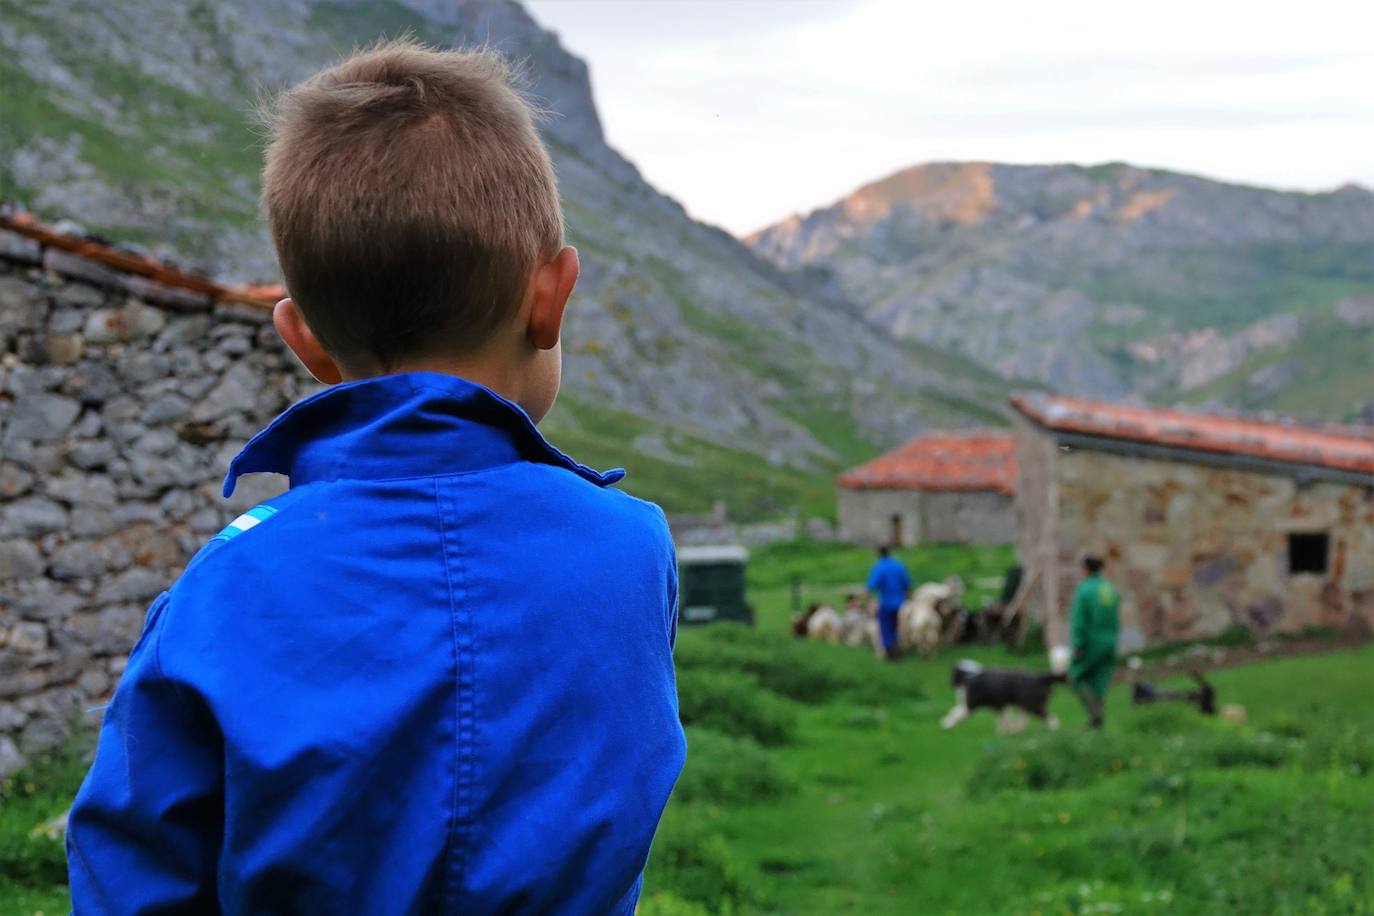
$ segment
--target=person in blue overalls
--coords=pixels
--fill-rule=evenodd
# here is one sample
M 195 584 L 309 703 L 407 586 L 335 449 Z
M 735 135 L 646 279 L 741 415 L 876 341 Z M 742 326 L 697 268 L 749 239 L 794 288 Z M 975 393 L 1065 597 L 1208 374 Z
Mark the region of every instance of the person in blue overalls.
M 878 559 L 870 571 L 867 583 L 867 590 L 876 596 L 878 607 L 878 621 L 883 649 L 888 660 L 895 661 L 901 656 L 898 641 L 898 619 L 900 608 L 911 594 L 912 582 L 903 564 L 891 554 L 888 547 L 883 546 L 878 549 Z

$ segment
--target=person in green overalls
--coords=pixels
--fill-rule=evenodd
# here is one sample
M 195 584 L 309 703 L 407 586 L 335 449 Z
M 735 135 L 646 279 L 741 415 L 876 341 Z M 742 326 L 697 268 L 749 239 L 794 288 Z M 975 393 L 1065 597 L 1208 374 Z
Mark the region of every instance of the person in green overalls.
M 1071 639 L 1072 659 L 1069 671 L 1069 681 L 1088 710 L 1091 728 L 1100 728 L 1103 721 L 1104 699 L 1116 665 L 1119 595 L 1117 589 L 1101 575 L 1104 564 L 1103 560 L 1093 555 L 1083 559 L 1087 575 L 1075 592 L 1071 610 Z

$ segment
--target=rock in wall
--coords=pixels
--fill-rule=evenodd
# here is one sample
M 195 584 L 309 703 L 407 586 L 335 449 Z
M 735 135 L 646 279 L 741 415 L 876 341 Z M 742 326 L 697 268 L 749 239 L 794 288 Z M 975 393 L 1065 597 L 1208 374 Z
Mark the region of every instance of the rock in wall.
M 226 464 L 246 440 L 285 406 L 317 388 L 280 343 L 263 308 L 213 304 L 208 296 L 155 284 L 0 229 L 0 777 L 18 767 L 26 757 L 61 745 L 78 722 L 96 723 L 138 636 L 149 601 L 172 582 L 195 551 L 240 511 L 283 490 L 287 481 L 275 474 L 245 477 L 231 501 L 220 496 Z

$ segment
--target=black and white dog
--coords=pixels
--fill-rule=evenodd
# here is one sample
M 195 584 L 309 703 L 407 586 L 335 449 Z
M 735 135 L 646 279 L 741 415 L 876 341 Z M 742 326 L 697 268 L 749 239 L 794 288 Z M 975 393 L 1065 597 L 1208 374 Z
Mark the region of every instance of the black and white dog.
M 1024 727 L 1024 717 L 1018 716 L 1017 709 L 1041 719 L 1051 731 L 1059 728 L 1059 721 L 1046 710 L 1053 684 L 1066 682 L 1065 674 L 1037 673 L 1007 670 L 985 669 L 978 662 L 963 660 L 954 666 L 951 681 L 956 693 L 956 706 L 940 721 L 943 728 L 950 729 L 981 707 L 996 710 L 999 715 L 999 731 L 1020 730 L 1013 723 L 1013 717 L 1020 718 L 1020 727 Z

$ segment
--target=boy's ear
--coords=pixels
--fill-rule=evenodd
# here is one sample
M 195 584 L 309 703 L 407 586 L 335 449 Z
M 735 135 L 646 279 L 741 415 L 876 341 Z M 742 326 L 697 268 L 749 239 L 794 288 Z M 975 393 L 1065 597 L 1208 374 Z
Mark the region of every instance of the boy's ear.
M 291 298 L 285 298 L 277 302 L 273 310 L 273 322 L 278 334 L 314 378 L 322 383 L 330 385 L 337 384 L 342 380 L 342 374 L 336 364 L 319 342 Z
M 550 350 L 558 345 L 566 305 L 578 278 L 580 269 L 578 254 L 575 248 L 563 247 L 553 259 L 539 267 L 532 278 L 530 293 L 532 299 L 527 328 L 527 336 L 530 343 L 539 350 Z

